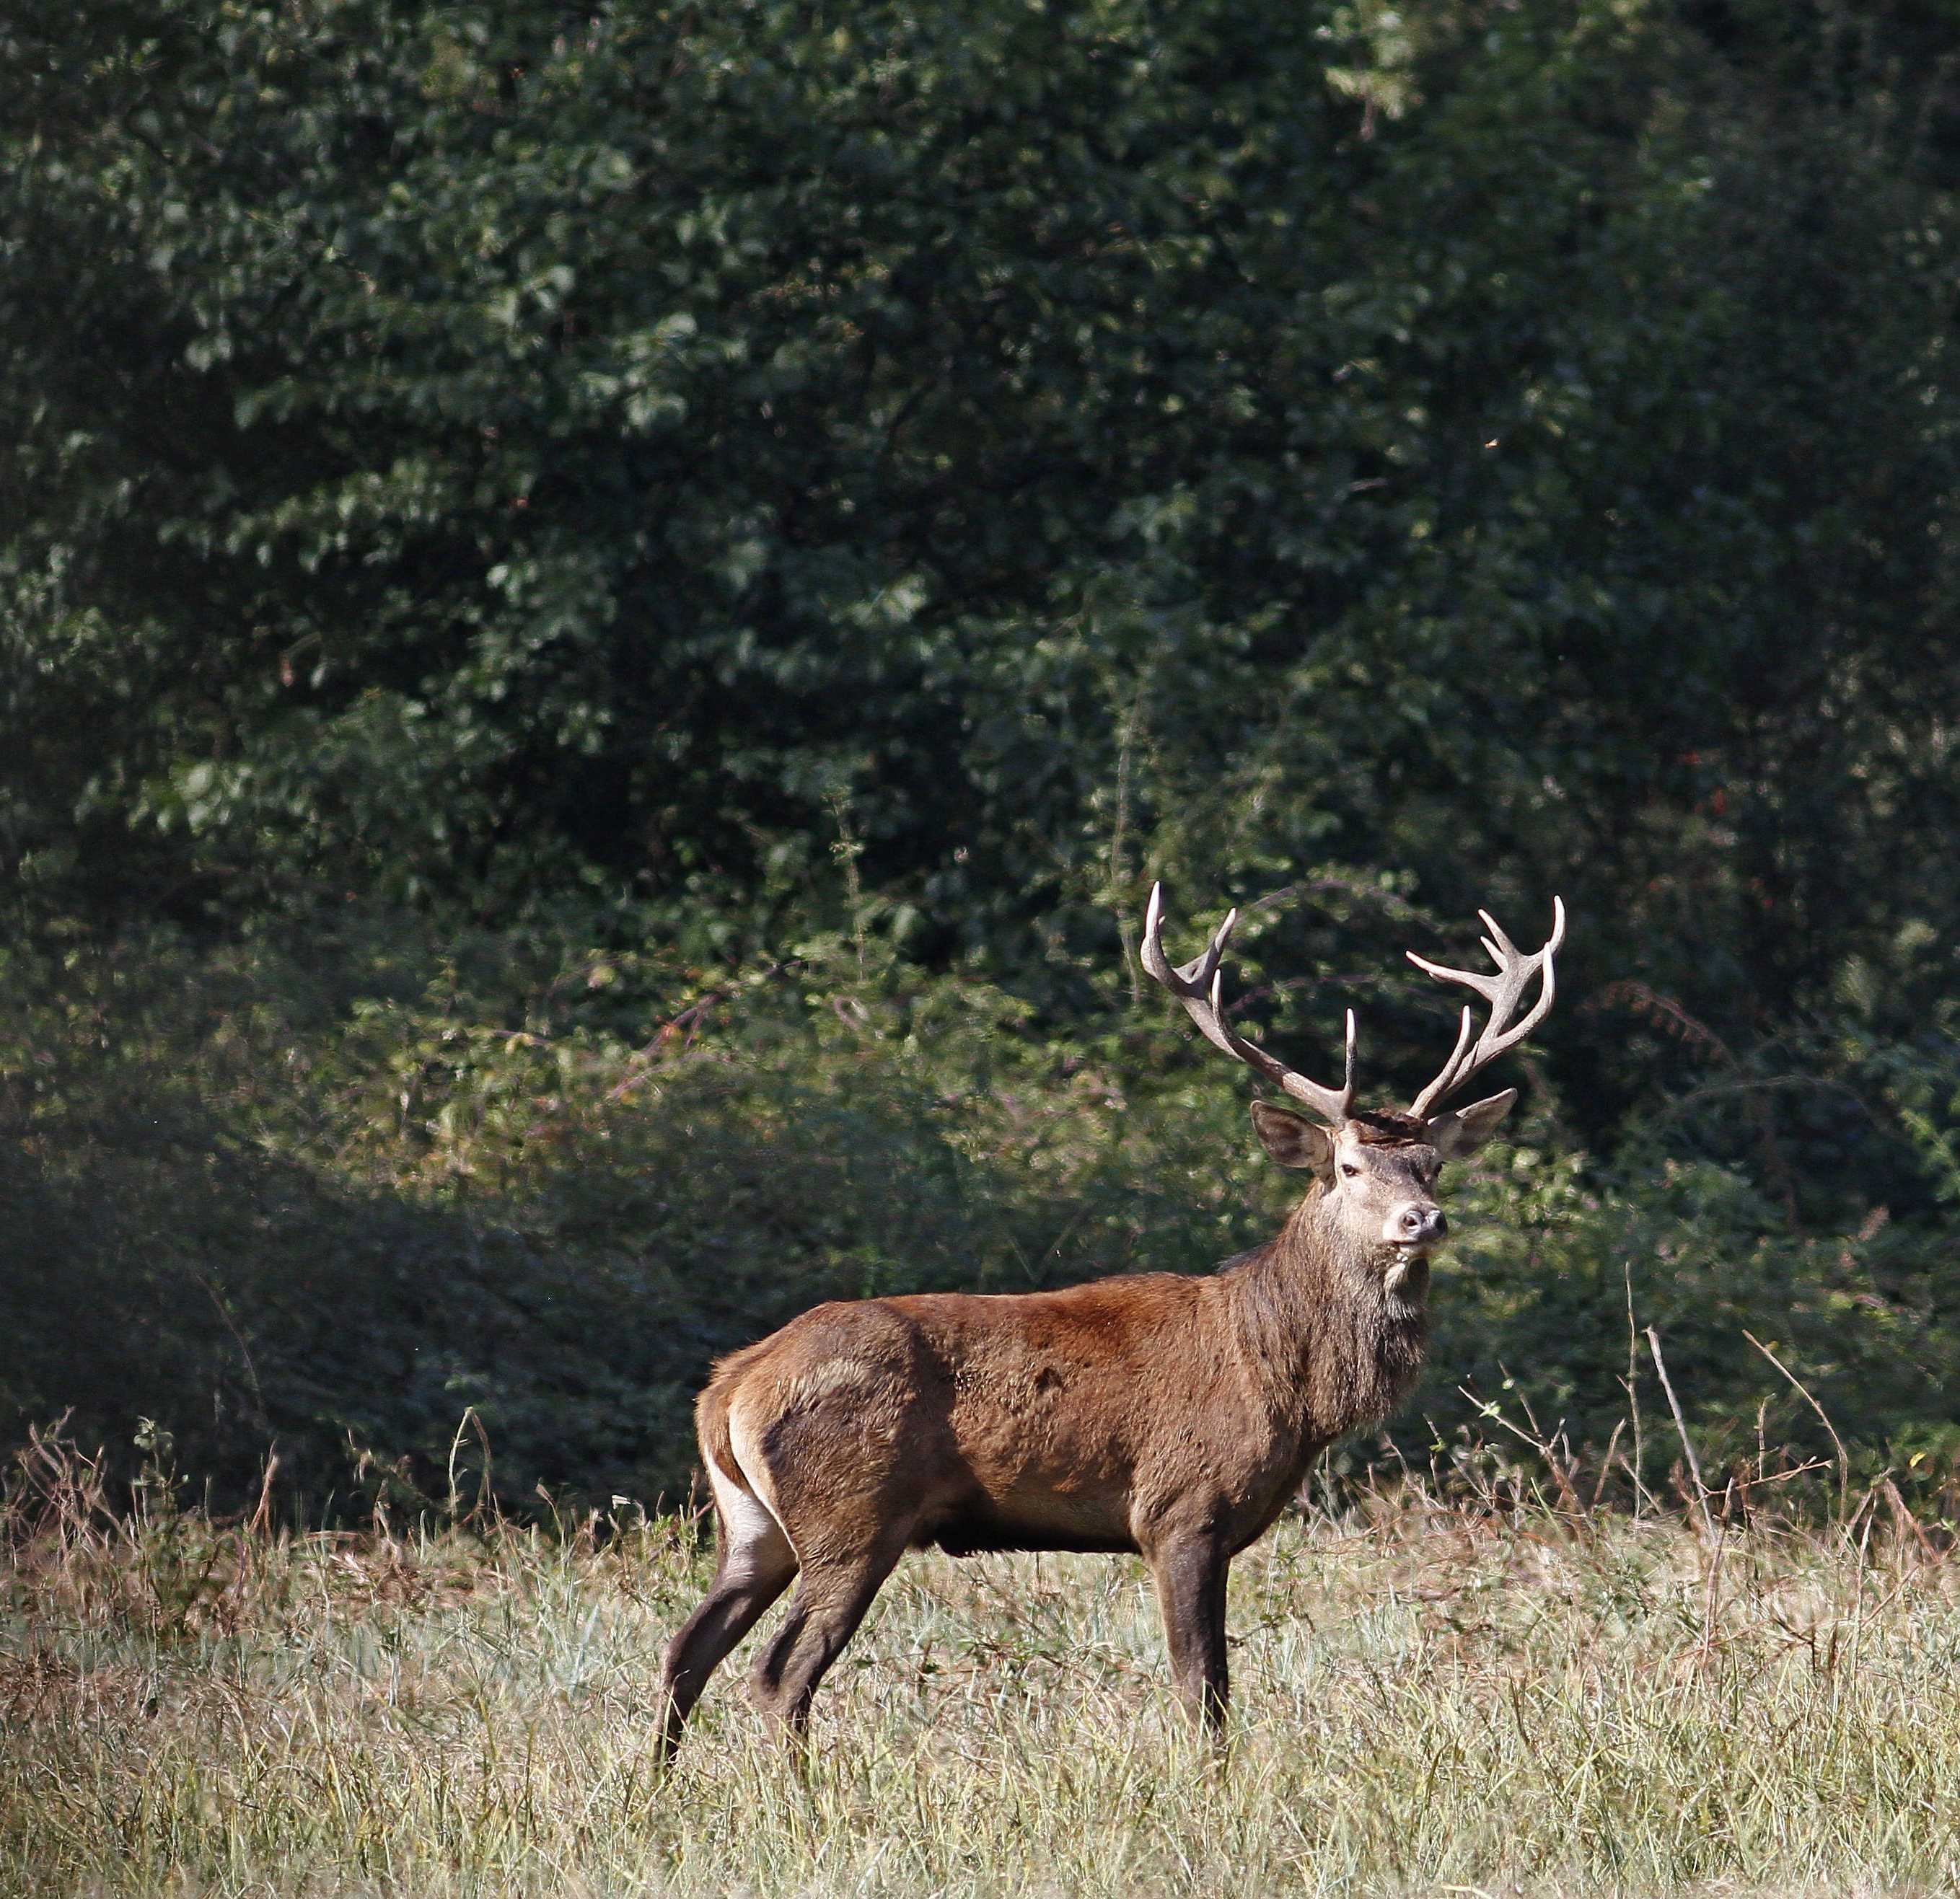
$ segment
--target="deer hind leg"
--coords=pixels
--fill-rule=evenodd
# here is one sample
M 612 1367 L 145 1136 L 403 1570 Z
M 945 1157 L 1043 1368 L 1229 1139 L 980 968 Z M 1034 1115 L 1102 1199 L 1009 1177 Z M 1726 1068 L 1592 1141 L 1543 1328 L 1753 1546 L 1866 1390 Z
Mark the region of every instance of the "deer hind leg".
M 855 1631 L 877 1594 L 906 1548 L 906 1535 L 891 1528 L 863 1551 L 805 1560 L 793 1601 L 781 1625 L 759 1659 L 750 1677 L 752 1696 L 773 1726 L 791 1744 L 800 1746 L 807 1732 L 810 1704 L 820 1681 Z
M 663 1662 L 660 1693 L 662 1716 L 657 1757 L 663 1764 L 677 1748 L 685 1722 L 716 1667 L 788 1587 L 798 1567 L 796 1555 L 779 1522 L 754 1496 L 723 1478 L 710 1462 L 710 1474 L 716 1498 L 721 1554 L 711 1589 L 667 1646 Z

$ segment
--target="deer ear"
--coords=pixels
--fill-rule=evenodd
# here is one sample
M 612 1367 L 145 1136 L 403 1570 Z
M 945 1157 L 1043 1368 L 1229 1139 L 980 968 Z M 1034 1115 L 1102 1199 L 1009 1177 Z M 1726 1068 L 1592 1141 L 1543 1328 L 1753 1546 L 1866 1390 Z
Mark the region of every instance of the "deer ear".
M 1517 1099 L 1517 1091 L 1513 1088 L 1459 1110 L 1452 1111 L 1430 1118 L 1426 1124 L 1429 1138 L 1441 1157 L 1446 1159 L 1474 1153 L 1491 1138 Z
M 1330 1130 L 1288 1108 L 1264 1101 L 1255 1101 L 1250 1107 L 1254 1125 L 1267 1154 L 1281 1166 L 1296 1169 L 1312 1169 L 1324 1181 L 1332 1178 L 1335 1137 Z

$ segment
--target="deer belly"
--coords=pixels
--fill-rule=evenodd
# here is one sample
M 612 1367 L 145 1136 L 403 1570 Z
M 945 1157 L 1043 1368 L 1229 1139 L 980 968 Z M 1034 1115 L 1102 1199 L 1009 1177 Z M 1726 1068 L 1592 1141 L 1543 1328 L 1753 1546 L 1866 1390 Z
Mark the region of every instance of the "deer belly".
M 1122 1509 L 1058 1508 L 1054 1501 L 1019 1506 L 1010 1500 L 998 1504 L 978 1497 L 922 1525 L 918 1541 L 921 1547 L 937 1547 L 957 1557 L 994 1551 L 1065 1551 L 1133 1554 L 1138 1548 Z
M 984 1550 L 1069 1550 L 1128 1552 L 1137 1548 L 1131 1530 L 1132 1474 L 1129 1462 L 1101 1446 L 1102 1455 L 1090 1454 L 1078 1446 L 1049 1446 L 1050 1455 L 1037 1455 L 1024 1443 L 1012 1454 L 996 1446 L 989 1455 L 969 1442 L 965 1479 L 922 1523 L 921 1541 L 959 1555 Z

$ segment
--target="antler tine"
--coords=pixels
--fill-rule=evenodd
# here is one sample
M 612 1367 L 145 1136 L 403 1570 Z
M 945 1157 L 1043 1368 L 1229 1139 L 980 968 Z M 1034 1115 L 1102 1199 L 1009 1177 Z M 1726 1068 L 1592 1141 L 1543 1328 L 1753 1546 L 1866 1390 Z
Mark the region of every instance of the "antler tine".
M 1225 1021 L 1220 959 L 1239 912 L 1230 911 L 1201 956 L 1182 966 L 1172 965 L 1162 946 L 1163 894 L 1161 883 L 1154 884 L 1147 906 L 1140 959 L 1146 972 L 1177 997 L 1208 1042 L 1261 1074 L 1334 1126 L 1348 1119 L 1354 1098 L 1356 1067 L 1356 1029 L 1353 1010 L 1347 1015 L 1344 1087 L 1338 1091 L 1316 1083 L 1231 1030 Z
M 1433 977 L 1468 988 L 1490 1003 L 1490 1016 L 1472 1047 L 1473 1010 L 1465 1006 L 1456 1048 L 1436 1078 L 1416 1097 L 1410 1112 L 1424 1118 L 1481 1068 L 1522 1040 L 1549 1013 L 1555 997 L 1554 956 L 1563 942 L 1567 923 L 1561 898 L 1554 897 L 1554 930 L 1542 949 L 1529 956 L 1522 954 L 1487 910 L 1478 912 L 1488 933 L 1481 945 L 1498 968 L 1495 976 L 1458 970 L 1435 963 L 1411 951 L 1406 953 L 1412 962 Z M 1510 1019 L 1534 977 L 1542 981 L 1538 999 L 1522 1019 L 1513 1024 Z

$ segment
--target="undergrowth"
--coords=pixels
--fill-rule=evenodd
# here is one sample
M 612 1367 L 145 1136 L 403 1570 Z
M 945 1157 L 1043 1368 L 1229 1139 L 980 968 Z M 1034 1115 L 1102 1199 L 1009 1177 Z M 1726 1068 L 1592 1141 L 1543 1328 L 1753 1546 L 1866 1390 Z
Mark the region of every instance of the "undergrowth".
M 508 1513 L 539 1509 L 539 1496 L 684 1503 L 695 1468 L 689 1408 L 711 1362 L 822 1299 L 928 1288 L 1010 1290 L 1134 1271 L 1200 1271 L 1273 1232 L 1298 1182 L 1262 1162 L 1244 1118 L 1246 1087 L 1162 1008 L 1127 1000 L 1065 1031 L 988 982 L 909 969 L 845 940 L 732 968 L 490 932 L 434 941 L 353 918 L 336 939 L 195 946 L 163 931 L 53 953 L 0 952 L 0 1194 L 10 1228 L 0 1286 L 0 1448 L 57 1415 L 127 1476 L 142 1418 L 174 1436 L 182 1467 L 224 1507 L 250 1507 L 269 1452 L 281 1459 L 270 1506 L 285 1521 L 346 1523 L 442 1499 L 460 1416 L 481 1423 L 454 1454 Z M 1393 1453 L 1423 1463 L 1484 1430 L 1483 1406 L 1520 1401 L 1631 1491 L 1669 1484 L 1672 1433 L 1606 1446 L 1630 1402 L 1665 1409 L 1646 1331 L 1655 1328 L 1710 1473 L 1743 1469 L 1766 1442 L 1891 1476 L 1920 1506 L 1943 1515 L 1959 1437 L 1950 1214 L 1849 1208 L 1834 1223 L 1799 1224 L 1746 1169 L 1698 1148 L 1678 1118 L 1608 1159 L 1583 1150 L 1541 1087 L 1497 1145 L 1450 1175 L 1452 1242 L 1436 1282 L 1432 1371 L 1393 1430 Z M 1945 1139 L 1947 1083 L 1927 1063 L 1893 1078 L 1898 1108 Z M 1367 1443 L 1337 1454 L 1351 1477 L 1382 1453 Z

